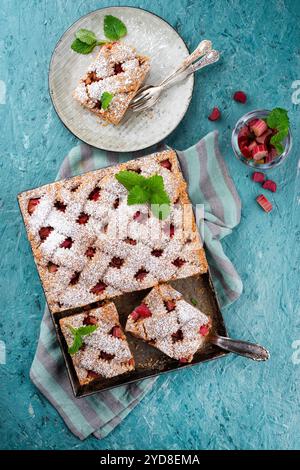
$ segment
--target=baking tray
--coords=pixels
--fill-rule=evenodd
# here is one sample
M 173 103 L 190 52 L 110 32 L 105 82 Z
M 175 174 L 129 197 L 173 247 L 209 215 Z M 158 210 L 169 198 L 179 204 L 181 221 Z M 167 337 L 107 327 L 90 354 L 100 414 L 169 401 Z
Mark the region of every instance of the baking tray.
M 68 353 L 68 348 L 59 325 L 59 319 L 66 316 L 74 314 L 74 309 L 68 313 L 64 312 L 51 314 L 54 324 L 57 336 L 65 361 L 74 394 L 77 398 L 91 395 L 95 393 L 163 374 L 196 365 L 200 363 L 222 357 L 228 353 L 213 345 L 206 341 L 201 349 L 195 354 L 192 362 L 187 364 L 181 364 L 145 342 L 138 339 L 129 333 L 126 333 L 129 346 L 133 354 L 135 361 L 135 370 L 110 379 L 103 378 L 83 386 L 80 385 L 75 372 L 71 357 Z M 169 282 L 173 287 L 183 294 L 185 300 L 190 301 L 192 299 L 197 301 L 196 307 L 208 315 L 212 322 L 212 326 L 211 333 L 215 333 L 222 336 L 227 336 L 226 329 L 209 273 Z M 152 289 L 147 289 L 141 291 L 130 293 L 111 299 L 116 305 L 119 315 L 121 324 L 124 329 L 128 316 L 136 306 L 140 304 L 142 300 L 148 293 Z M 97 307 L 104 302 L 93 303 L 91 307 Z M 90 309 L 91 305 L 89 305 L 86 310 Z
M 149 345 L 145 342 L 134 337 L 131 333 L 126 333 L 128 343 L 135 360 L 135 370 L 109 379 L 105 378 L 94 381 L 86 385 L 80 385 L 64 338 L 59 325 L 59 319 L 101 306 L 105 301 L 101 301 L 90 304 L 83 308 L 75 308 L 61 312 L 52 313 L 49 309 L 54 325 L 58 341 L 62 351 L 74 395 L 79 398 L 151 377 L 193 366 L 197 364 L 222 357 L 229 353 L 206 341 L 199 351 L 195 354 L 192 362 L 182 364 Z M 191 303 L 197 302 L 196 306 L 211 319 L 212 326 L 209 334 L 217 334 L 221 336 L 227 336 L 227 332 L 209 271 L 204 274 L 168 282 L 182 294 L 185 300 Z M 124 330 L 128 316 L 149 292 L 151 288 L 135 292 L 127 293 L 109 300 L 114 302 L 117 308 L 121 324 Z M 180 161 L 177 156 L 179 167 Z M 73 177 L 64 179 L 72 179 Z

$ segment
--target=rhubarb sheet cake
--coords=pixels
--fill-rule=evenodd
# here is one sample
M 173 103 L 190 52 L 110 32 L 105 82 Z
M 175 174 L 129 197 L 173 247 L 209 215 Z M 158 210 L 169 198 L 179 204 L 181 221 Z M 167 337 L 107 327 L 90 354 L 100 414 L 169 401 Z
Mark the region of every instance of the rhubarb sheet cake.
M 48 305 L 52 313 L 79 307 L 126 293 L 148 288 L 169 280 L 187 277 L 207 272 L 207 264 L 200 236 L 197 229 L 192 207 L 189 203 L 185 182 L 181 173 L 175 151 L 168 150 L 145 157 L 50 184 L 19 194 L 19 202 L 29 239 L 45 293 Z M 160 175 L 170 200 L 170 212 L 166 220 L 160 220 L 152 213 L 147 204 L 128 205 L 126 188 L 118 182 L 115 175 L 122 170 L 129 170 L 134 174 L 143 176 Z
M 150 67 L 150 63 L 148 58 L 137 54 L 134 48 L 122 42 L 114 42 L 101 47 L 99 54 L 89 67 L 86 73 L 81 79 L 73 94 L 76 99 L 85 107 L 103 119 L 116 125 L 120 122 L 126 111 L 130 103 L 148 74 Z M 112 95 L 112 99 L 107 109 L 104 109 L 101 99 L 104 93 L 108 93 Z
M 196 351 L 200 348 L 204 341 L 204 337 L 208 334 L 210 326 L 210 320 L 205 314 L 185 301 L 180 293 L 167 284 L 162 284 L 153 288 L 140 305 L 135 308 L 128 318 L 125 330 L 155 347 L 170 357 L 178 360 L 183 363 L 186 362 L 191 362 Z
M 83 385 L 100 378 L 110 378 L 130 371 L 134 369 L 134 360 L 130 350 L 125 336 L 120 325 L 117 310 L 112 301 L 101 307 L 63 318 L 59 320 L 60 327 L 67 344 L 78 379 L 81 385 Z

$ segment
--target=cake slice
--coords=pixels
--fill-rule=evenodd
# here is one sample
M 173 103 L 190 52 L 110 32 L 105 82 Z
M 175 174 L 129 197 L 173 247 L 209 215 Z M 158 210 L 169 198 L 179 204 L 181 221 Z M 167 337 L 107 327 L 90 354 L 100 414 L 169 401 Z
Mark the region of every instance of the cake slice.
M 73 94 L 75 99 L 82 105 L 106 121 L 116 125 L 120 122 L 129 106 L 130 103 L 148 74 L 150 67 L 150 62 L 148 57 L 142 56 L 137 54 L 134 48 L 122 42 L 114 42 L 102 46 L 98 55 L 89 67 L 86 73 L 81 79 Z M 112 99 L 107 109 L 100 100 L 104 93 L 108 93 L 112 95 Z
M 204 342 L 204 337 L 209 333 L 210 325 L 210 320 L 205 314 L 185 301 L 180 293 L 167 284 L 162 284 L 153 288 L 140 305 L 134 309 L 128 318 L 125 330 L 154 346 L 170 357 L 178 360 L 183 363 L 192 361 L 194 355 Z
M 66 341 L 80 385 L 84 385 L 101 378 L 110 378 L 130 371 L 134 369 L 134 360 L 130 350 L 125 336 L 120 325 L 117 311 L 114 303 L 110 302 L 99 308 L 89 310 L 82 313 L 62 318 L 59 322 L 62 333 Z

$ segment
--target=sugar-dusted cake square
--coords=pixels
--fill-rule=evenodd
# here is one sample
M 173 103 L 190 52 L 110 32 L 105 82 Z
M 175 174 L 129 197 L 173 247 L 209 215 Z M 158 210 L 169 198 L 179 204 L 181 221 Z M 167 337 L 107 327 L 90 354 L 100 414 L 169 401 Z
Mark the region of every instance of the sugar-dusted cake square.
M 134 360 L 128 345 L 126 338 L 119 322 L 118 312 L 113 302 L 110 302 L 101 307 L 63 318 L 59 320 L 60 327 L 67 344 L 78 379 L 81 385 L 84 385 L 100 378 L 110 378 L 130 371 L 134 369 Z

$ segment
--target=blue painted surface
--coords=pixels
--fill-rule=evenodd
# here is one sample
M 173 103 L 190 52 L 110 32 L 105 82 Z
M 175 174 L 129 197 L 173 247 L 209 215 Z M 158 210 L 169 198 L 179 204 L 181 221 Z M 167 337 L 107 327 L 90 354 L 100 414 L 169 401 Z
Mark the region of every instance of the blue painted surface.
M 300 78 L 300 4 L 297 0 L 260 2 L 229 0 L 208 2 L 192 0 L 155 1 L 147 0 L 118 2 L 59 0 L 16 0 L 2 3 L 0 21 L 0 109 L 1 223 L 0 227 L 1 297 L 0 341 L 5 341 L 7 359 L 6 365 L 0 364 L 0 448 L 27 449 L 233 449 L 300 448 L 300 384 L 299 225 L 299 208 L 300 194 L 297 167 L 299 156 L 299 105 L 292 103 L 292 82 Z M 245 287 L 242 298 L 223 312 L 231 336 L 260 342 L 270 349 L 271 359 L 268 363 L 257 364 L 245 359 L 232 356 L 171 375 L 167 383 L 163 377 L 144 400 L 116 430 L 101 442 L 92 437 L 82 443 L 70 433 L 56 412 L 30 382 L 28 374 L 35 351 L 44 299 L 16 202 L 16 195 L 19 191 L 52 181 L 64 156 L 77 141 L 64 127 L 52 108 L 47 87 L 48 62 L 55 44 L 66 28 L 79 17 L 96 8 L 115 4 L 138 5 L 159 14 L 175 27 L 192 49 L 202 37 L 210 38 L 223 53 L 222 61 L 213 68 L 198 75 L 193 100 L 186 117 L 166 142 L 178 149 L 184 149 L 213 128 L 219 129 L 222 152 L 241 196 L 243 207 L 242 222 L 236 231 L 224 241 L 224 247 L 240 272 Z M 278 183 L 279 189 L 275 195 L 265 193 L 275 206 L 272 214 L 265 214 L 255 203 L 255 196 L 263 191 L 250 180 L 250 170 L 235 159 L 230 146 L 231 131 L 237 119 L 249 109 L 282 106 L 289 110 L 293 125 L 294 149 L 285 165 L 273 171 L 270 176 Z M 249 98 L 246 106 L 233 102 L 231 96 L 236 89 L 245 89 Z M 205 118 L 215 104 L 222 110 L 222 120 L 213 124 Z

